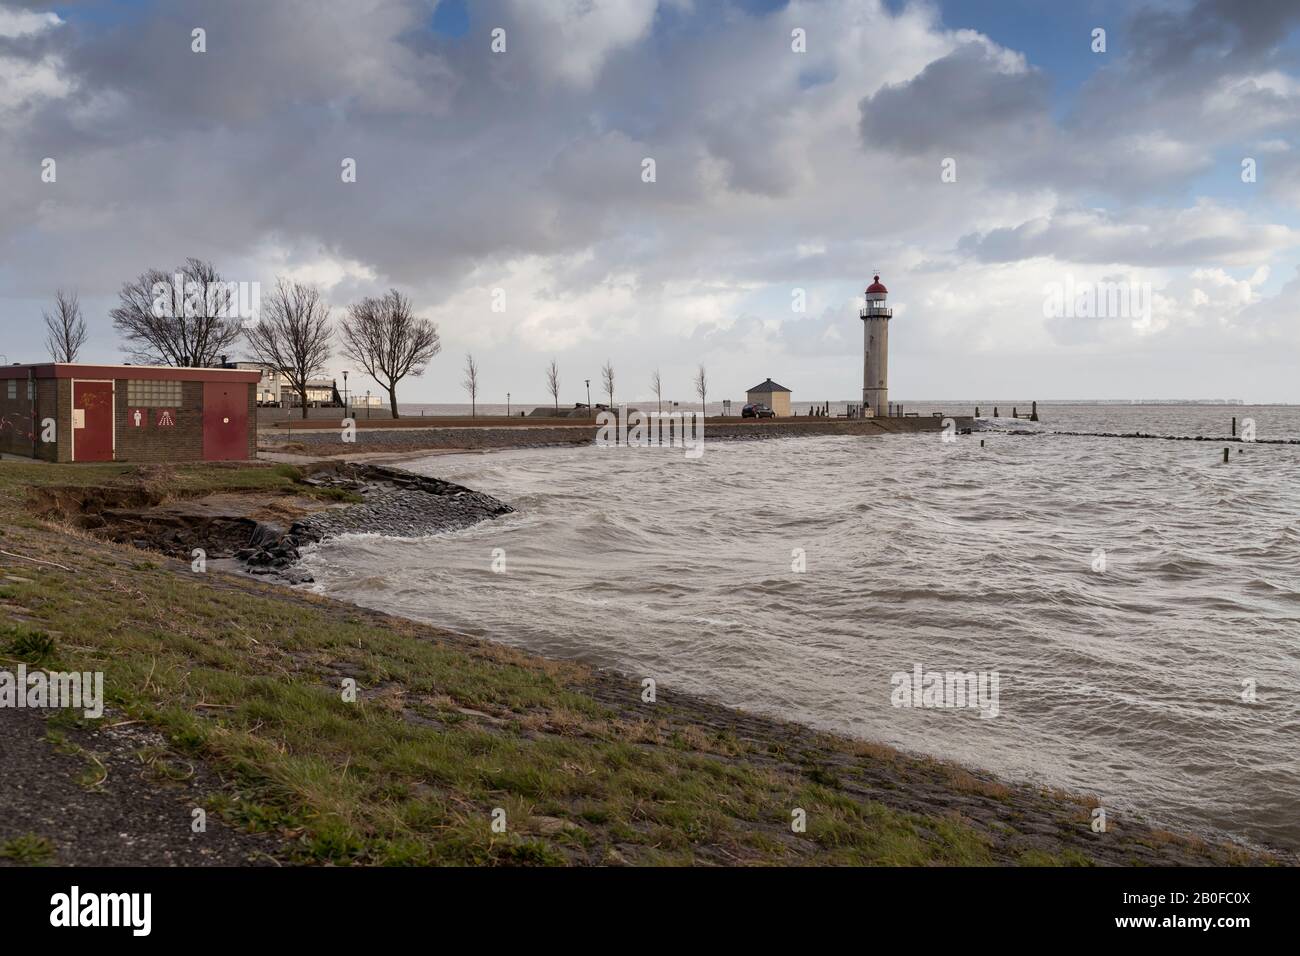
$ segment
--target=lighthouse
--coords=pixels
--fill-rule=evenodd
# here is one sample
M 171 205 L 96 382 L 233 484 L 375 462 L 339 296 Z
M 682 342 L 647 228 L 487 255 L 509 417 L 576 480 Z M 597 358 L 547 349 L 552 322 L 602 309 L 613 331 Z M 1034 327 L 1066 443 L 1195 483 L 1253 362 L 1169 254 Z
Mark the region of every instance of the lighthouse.
M 865 304 L 860 314 L 864 327 L 864 373 L 862 398 L 864 415 L 885 416 L 889 414 L 888 397 L 888 326 L 893 311 L 887 305 L 887 289 L 880 281 L 879 275 L 874 275 L 872 284 L 865 290 Z

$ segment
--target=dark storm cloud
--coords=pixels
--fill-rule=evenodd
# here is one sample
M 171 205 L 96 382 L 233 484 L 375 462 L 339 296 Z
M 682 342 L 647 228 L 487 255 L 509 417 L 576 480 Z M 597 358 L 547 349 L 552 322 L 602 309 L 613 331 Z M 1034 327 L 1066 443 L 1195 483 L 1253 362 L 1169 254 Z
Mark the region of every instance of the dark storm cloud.
M 1061 119 L 1053 118 L 1049 77 L 1031 62 L 1021 67 L 988 43 L 972 39 L 904 82 L 885 87 L 860 102 L 860 132 L 865 150 L 881 150 L 926 163 L 952 155 L 962 173 L 1015 189 L 1092 190 L 1128 200 L 1156 195 L 1172 197 L 1210 169 L 1220 148 L 1248 145 L 1254 136 L 1300 133 L 1300 95 L 1291 87 L 1268 80 L 1268 72 L 1295 73 L 1295 56 L 1283 53 L 1282 43 L 1300 22 L 1300 4 L 1285 0 L 1250 3 L 1205 0 L 1188 9 L 1140 8 L 1110 40 L 1109 52 L 1096 56 L 1096 68 Z
M 1177 72 L 1189 67 L 1215 70 L 1227 66 L 1238 68 L 1272 55 L 1279 41 L 1300 22 L 1300 6 L 1291 0 L 1201 0 L 1189 8 L 1180 10 L 1151 6 L 1142 7 L 1132 15 L 1127 26 L 1127 35 L 1131 38 L 1134 59 L 1147 63 L 1155 73 Z
M 887 86 L 860 102 L 860 133 L 866 146 L 913 154 L 947 155 L 957 150 L 990 151 L 1004 148 L 1014 140 L 1018 131 L 1041 123 L 1050 104 L 1047 78 L 1034 69 L 1016 69 L 982 42 L 968 42 L 927 66 L 916 77 L 904 83 Z

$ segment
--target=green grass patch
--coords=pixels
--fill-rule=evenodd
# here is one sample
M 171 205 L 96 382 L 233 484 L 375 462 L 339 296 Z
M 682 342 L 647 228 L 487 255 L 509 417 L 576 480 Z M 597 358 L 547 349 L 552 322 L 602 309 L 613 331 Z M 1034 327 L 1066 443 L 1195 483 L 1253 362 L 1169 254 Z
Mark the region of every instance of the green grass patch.
M 36 865 L 45 865 L 54 861 L 55 849 L 53 843 L 45 837 L 33 834 L 25 834 L 0 843 L 0 858 L 8 859 L 18 864 L 31 866 Z
M 55 658 L 57 650 L 56 642 L 49 634 L 20 625 L 0 622 L 0 649 L 3 649 L 3 655 L 32 665 L 40 665 L 52 662 Z

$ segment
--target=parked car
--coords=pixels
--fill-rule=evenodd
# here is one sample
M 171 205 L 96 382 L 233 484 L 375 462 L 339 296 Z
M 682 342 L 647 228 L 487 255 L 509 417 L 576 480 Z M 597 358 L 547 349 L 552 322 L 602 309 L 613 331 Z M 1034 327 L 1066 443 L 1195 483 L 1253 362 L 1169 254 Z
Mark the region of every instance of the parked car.
M 769 407 L 762 403 L 746 404 L 742 409 L 741 418 L 775 418 L 775 412 Z

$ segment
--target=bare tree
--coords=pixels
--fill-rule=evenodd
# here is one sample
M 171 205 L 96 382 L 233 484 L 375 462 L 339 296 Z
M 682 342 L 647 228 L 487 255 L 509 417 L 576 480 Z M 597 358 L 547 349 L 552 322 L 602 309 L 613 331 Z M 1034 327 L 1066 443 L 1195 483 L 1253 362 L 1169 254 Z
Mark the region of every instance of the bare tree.
M 552 395 L 555 404 L 555 408 L 558 413 L 559 374 L 557 362 L 553 358 L 546 370 L 548 392 Z
M 601 371 L 604 388 L 609 400 L 609 406 L 612 410 L 614 404 L 615 372 L 611 362 L 608 358 Z
M 369 297 L 350 307 L 340 326 L 344 354 L 361 366 L 366 373 L 389 392 L 391 416 L 399 419 L 396 385 L 408 375 L 422 375 L 428 362 L 442 350 L 436 323 L 415 316 L 409 299 L 394 289 L 379 298 Z
M 46 345 L 52 360 L 57 363 L 74 363 L 86 339 L 87 333 L 77 294 L 59 290 L 55 293 L 55 311 L 42 313 L 47 332 Z
M 471 399 L 472 409 L 472 417 L 476 417 L 476 399 L 478 392 L 478 369 L 472 354 L 467 353 L 464 369 L 464 378 L 462 384 Z
M 658 411 L 662 414 L 662 385 L 660 372 L 657 368 L 652 374 L 651 383 L 652 390 L 656 396 L 658 405 Z
M 699 364 L 694 383 L 696 393 L 702 401 L 702 415 L 707 417 L 707 377 L 705 365 Z
M 324 371 L 326 360 L 330 357 L 332 332 L 329 307 L 323 302 L 316 287 L 279 279 L 276 286 L 257 323 L 244 329 L 246 341 L 255 359 L 284 375 L 293 389 L 299 395 L 303 419 L 308 417 L 307 385 L 310 379 Z
M 156 269 L 149 270 L 121 288 L 119 306 L 111 311 L 114 326 L 124 339 L 123 350 L 133 361 L 182 367 L 209 367 L 240 338 L 242 330 L 232 305 L 238 286 L 224 281 L 211 263 L 189 257 L 185 265 L 168 274 Z

